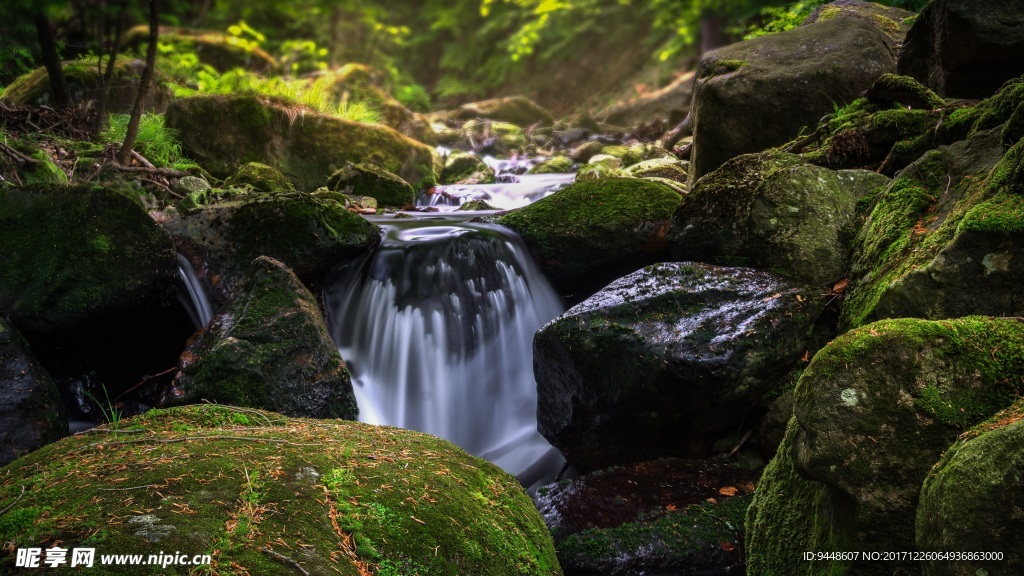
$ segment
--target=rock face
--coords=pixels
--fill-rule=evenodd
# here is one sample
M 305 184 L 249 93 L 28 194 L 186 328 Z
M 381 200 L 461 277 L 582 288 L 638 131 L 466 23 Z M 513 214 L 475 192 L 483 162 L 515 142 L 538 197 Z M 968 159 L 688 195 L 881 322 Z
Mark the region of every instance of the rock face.
M 328 333 L 314 297 L 290 270 L 279 262 L 267 257 L 259 257 L 252 264 L 246 280 L 214 319 L 191 339 L 181 358 L 172 389 L 164 396 L 167 404 L 194 403 L 204 399 L 216 402 L 271 410 L 290 416 L 355 419 L 358 413 L 349 373 Z
M 621 575 L 647 573 L 665 574 L 728 573 L 742 565 L 743 517 L 756 481 L 756 473 L 727 464 L 693 460 L 663 459 L 607 469 L 540 489 L 535 500 L 554 536 L 559 562 L 567 573 Z
M 897 175 L 896 179 L 878 195 L 856 239 L 850 286 L 842 312 L 843 323 L 853 327 L 878 318 L 897 317 L 947 318 L 974 314 L 1019 316 L 1024 313 L 1024 263 L 1019 256 L 1024 246 L 1024 202 L 1021 195 L 1024 167 L 1021 157 L 1024 147 L 1020 142 L 1004 154 L 999 129 L 977 132 L 972 138 L 928 152 Z
M 797 384 L 793 421 L 775 459 L 767 468 L 748 515 L 748 569 L 753 573 L 795 567 L 790 573 L 825 574 L 876 574 L 913 573 L 920 564 L 910 561 L 892 563 L 860 562 L 843 569 L 839 561 L 795 566 L 801 550 L 912 550 L 915 546 L 915 516 L 923 482 L 944 451 L 966 429 L 1012 404 L 1024 386 L 1017 376 L 1024 371 L 1024 321 L 969 317 L 943 321 L 906 319 L 883 321 L 851 331 L 837 338 L 815 356 Z
M 49 375 L 28 352 L 27 344 L 12 324 L 0 317 L 0 467 L 22 455 L 42 447 L 67 435 L 68 426 L 64 408 L 59 392 Z
M 327 187 L 331 190 L 357 196 L 367 196 L 376 200 L 378 205 L 382 207 L 403 208 L 412 207 L 415 203 L 415 191 L 409 183 L 397 176 L 373 164 L 366 163 L 358 164 L 349 163 L 330 176 Z
M 690 263 L 666 263 L 652 266 L 620 279 L 542 328 L 534 340 L 534 367 L 538 388 L 538 429 L 575 466 L 584 472 L 612 465 L 669 456 L 707 456 L 713 441 L 731 431 L 758 406 L 764 395 L 813 345 L 814 325 L 824 305 L 817 288 L 795 285 L 763 272 Z
M 305 282 L 313 283 L 333 266 L 367 251 L 379 240 L 377 228 L 364 219 L 345 210 L 344 205 L 329 197 L 298 192 L 265 194 L 255 192 L 219 195 L 215 190 L 192 195 L 179 203 L 180 214 L 163 224 L 179 246 L 194 262 L 204 262 L 205 274 L 217 300 L 223 302 L 244 276 L 247 263 L 260 256 L 268 256 L 280 261 Z
M 605 178 L 600 180 L 579 182 L 498 219 L 498 223 L 518 232 L 538 258 L 550 278 L 561 290 L 577 293 L 591 293 L 606 283 L 647 263 L 658 261 L 668 248 L 665 238 L 669 219 L 680 198 L 677 192 L 666 186 L 639 179 Z
M 454 117 L 461 120 L 484 119 L 510 123 L 522 127 L 538 124 L 545 126 L 550 126 L 554 123 L 551 114 L 529 99 L 521 96 L 515 96 L 465 104 L 459 107 L 454 113 Z
M 141 60 L 121 58 L 116 63 L 108 94 L 107 111 L 111 113 L 129 113 L 135 102 L 139 82 L 145 63 Z M 46 69 L 41 67 L 17 79 L 8 86 L 3 93 L 3 100 L 18 105 L 41 106 L 54 106 L 53 97 L 50 90 L 49 77 Z M 99 81 L 95 60 L 65 61 L 62 66 L 73 104 L 84 103 L 94 99 Z M 165 86 L 161 80 L 161 75 L 158 71 L 144 102 L 145 110 L 159 112 L 165 111 L 174 96 Z
M 899 58 L 899 73 L 915 77 L 944 96 L 956 98 L 985 98 L 995 92 L 1006 81 L 1024 74 L 1024 22 L 1021 18 L 1021 5 L 1015 0 L 996 0 L 987 2 L 981 10 L 978 4 L 969 0 L 936 0 L 925 7 L 909 32 Z
M 845 276 L 849 265 L 850 243 L 860 222 L 855 216 L 857 202 L 866 193 L 889 182 L 888 178 L 867 171 L 851 170 L 838 172 L 812 165 L 795 155 L 775 152 L 738 156 L 702 179 L 683 200 L 673 217 L 669 232 L 673 259 L 754 267 L 820 285 L 836 281 Z
M 425 178 L 436 178 L 440 171 L 440 158 L 431 147 L 413 140 L 385 126 L 363 124 L 309 111 L 295 110 L 250 96 L 197 96 L 177 100 L 168 108 L 165 125 L 181 132 L 184 152 L 216 176 L 227 177 L 245 162 L 258 162 L 278 168 L 300 189 L 312 189 L 323 185 L 331 174 L 347 163 L 372 162 L 410 182 L 416 183 Z
M 171 46 L 174 52 L 194 54 L 203 63 L 211 66 L 221 73 L 237 68 L 241 68 L 261 73 L 274 71 L 278 66 L 277 61 L 265 51 L 254 44 L 217 31 L 171 27 L 159 27 L 159 43 Z M 129 29 L 122 40 L 122 49 L 143 54 L 149 43 L 149 25 L 142 24 Z
M 744 153 L 757 152 L 782 144 L 793 138 L 806 126 L 813 126 L 837 104 L 842 105 L 855 99 L 886 72 L 894 72 L 896 66 L 894 42 L 881 25 L 857 18 L 832 18 L 783 32 L 760 37 L 715 50 L 704 57 L 698 69 L 693 101 L 694 135 L 690 183 L 715 169 L 729 159 Z
M 923 551 L 943 551 L 960 547 L 964 549 L 999 551 L 1002 555 L 1000 559 L 929 562 L 923 566 L 923 574 L 930 576 L 949 576 L 1004 571 L 1016 573 L 1024 569 L 1024 556 L 1018 547 L 1024 528 L 1024 486 L 1019 480 L 1024 474 L 1024 406 L 1019 402 L 960 437 L 946 453 L 930 474 L 922 487 L 916 522 L 917 545 Z
M 292 419 L 270 413 L 216 406 L 195 406 L 151 412 L 121 424 L 134 432 L 123 445 L 124 435 L 98 434 L 68 438 L 5 467 L 0 502 L 14 502 L 23 486 L 32 486 L 0 524 L 0 537 L 18 547 L 89 542 L 146 555 L 178 550 L 188 554 L 212 554 L 213 570 L 239 570 L 269 576 L 297 574 L 296 564 L 309 574 L 414 574 L 460 575 L 464 574 L 556 576 L 560 573 L 550 535 L 535 508 L 515 479 L 489 463 L 469 455 L 447 441 L 420 433 L 353 422 Z M 14 555 L 4 555 L 0 570 L 14 571 Z M 129 497 L 108 487 L 135 487 Z M 72 574 L 82 569 L 65 567 L 56 573 Z M 110 513 L 123 520 L 109 523 Z

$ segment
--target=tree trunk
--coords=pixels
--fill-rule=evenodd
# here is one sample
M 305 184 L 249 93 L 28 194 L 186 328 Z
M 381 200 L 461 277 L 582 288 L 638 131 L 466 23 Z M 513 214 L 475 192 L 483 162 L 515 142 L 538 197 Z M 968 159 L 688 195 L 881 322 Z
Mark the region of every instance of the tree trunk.
M 146 65 L 142 75 L 136 99 L 130 117 L 124 142 L 118 152 L 117 159 L 119 163 L 126 166 L 130 163 L 132 151 L 134 147 L 146 97 L 154 74 L 158 37 L 158 5 L 157 0 L 149 0 L 149 9 L 150 42 L 147 50 Z
M 338 58 L 340 38 L 340 26 L 342 18 L 342 11 L 340 6 L 336 6 L 332 9 L 330 24 L 329 66 L 332 70 L 338 66 Z
M 125 26 L 126 5 L 121 4 L 119 13 L 114 23 L 114 37 L 105 70 L 102 65 L 103 61 L 102 36 L 100 43 L 100 50 L 98 56 L 99 82 L 96 97 L 96 118 L 94 128 L 94 136 L 98 137 L 105 127 L 107 122 L 106 114 L 110 85 L 112 80 L 121 39 Z
M 41 7 L 34 15 L 36 31 L 42 54 L 43 64 L 47 70 L 56 108 L 67 108 L 71 106 L 71 97 L 63 72 L 61 60 L 57 50 L 56 43 L 51 29 L 50 21 Z
M 706 9 L 701 13 L 700 32 L 700 46 L 701 58 L 706 53 L 715 49 L 729 44 L 731 40 L 726 32 L 727 20 L 725 16 L 712 9 Z

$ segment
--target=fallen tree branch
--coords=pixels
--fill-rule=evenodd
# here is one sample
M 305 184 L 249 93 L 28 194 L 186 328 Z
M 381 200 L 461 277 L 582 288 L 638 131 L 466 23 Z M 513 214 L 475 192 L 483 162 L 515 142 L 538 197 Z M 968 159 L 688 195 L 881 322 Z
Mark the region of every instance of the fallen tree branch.
M 25 487 L 23 484 L 21 487 L 21 492 L 14 502 L 13 502 L 0 511 L 0 516 L 6 513 L 16 505 L 22 498 L 25 492 Z
M 0 142 L 0 150 L 1 150 L 14 159 L 23 162 L 33 164 L 40 164 L 39 160 L 30 157 L 22 153 L 2 142 Z
M 262 552 L 281 562 L 292 566 L 305 576 L 310 576 L 310 574 L 296 561 L 273 550 L 268 546 L 262 549 Z

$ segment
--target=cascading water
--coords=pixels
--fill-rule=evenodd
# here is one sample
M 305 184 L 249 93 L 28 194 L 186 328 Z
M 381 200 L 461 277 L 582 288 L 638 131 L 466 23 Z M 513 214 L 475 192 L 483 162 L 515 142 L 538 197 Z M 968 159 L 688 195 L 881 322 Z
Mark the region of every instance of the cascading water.
M 214 310 L 207 287 L 199 277 L 194 268 L 186 257 L 179 253 L 177 256 L 179 275 L 186 288 L 191 306 L 186 306 L 194 326 L 198 329 L 207 326 L 214 314 Z
M 373 254 L 341 270 L 326 293 L 333 336 L 350 367 L 362 421 L 419 430 L 449 439 L 471 453 L 482 456 L 515 475 L 528 486 L 545 477 L 549 481 L 561 464 L 560 456 L 536 431 L 536 389 L 532 366 L 532 342 L 535 331 L 562 311 L 560 300 L 530 258 L 520 238 L 497 226 L 467 222 L 468 216 L 450 216 L 385 221 L 383 242 Z

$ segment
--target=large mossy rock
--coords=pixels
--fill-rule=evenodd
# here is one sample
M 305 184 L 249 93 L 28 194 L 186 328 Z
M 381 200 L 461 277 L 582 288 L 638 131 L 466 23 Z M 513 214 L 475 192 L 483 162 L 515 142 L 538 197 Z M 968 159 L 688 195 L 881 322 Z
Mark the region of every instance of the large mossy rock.
M 98 323 L 107 324 L 176 302 L 177 265 L 174 246 L 168 234 L 153 221 L 128 189 L 79 186 L 42 189 L 0 188 L 0 310 L 25 331 L 53 334 L 87 328 Z
M 5 465 L 18 457 L 64 437 L 68 432 L 68 425 L 64 407 L 60 394 L 49 374 L 30 354 L 28 344 L 12 324 L 0 316 L 0 466 Z
M 786 439 L 764 475 L 748 517 L 748 556 L 752 572 L 769 567 L 793 565 L 804 551 L 872 551 L 913 550 L 915 546 L 915 516 L 922 484 L 942 454 L 962 432 L 1013 403 L 1024 388 L 1018 376 L 1024 372 L 1024 322 L 1016 319 L 969 317 L 955 320 L 933 321 L 906 319 L 881 321 L 843 334 L 816 354 L 797 384 L 794 419 Z M 805 565 L 793 574 L 916 574 L 919 564 L 908 559 L 892 563 L 835 561 Z
M 223 301 L 244 276 L 249 262 L 260 256 L 268 256 L 280 261 L 305 282 L 313 284 L 333 266 L 367 252 L 378 240 L 378 230 L 373 224 L 345 209 L 344 205 L 328 196 L 300 192 L 267 194 L 252 192 L 218 194 L 207 190 L 189 197 L 179 205 L 183 210 L 164 224 L 182 250 L 192 261 L 204 262 L 204 271 L 217 299 Z M 185 208 L 186 201 L 195 208 Z
M 340 192 L 350 195 L 374 198 L 380 207 L 402 208 L 412 207 L 415 203 L 417 193 L 410 184 L 401 178 L 373 164 L 366 163 L 356 164 L 349 163 L 331 175 L 328 181 L 328 188 L 332 191 Z
M 271 72 L 278 68 L 278 62 L 254 42 L 217 31 L 164 26 L 159 28 L 159 42 L 167 49 L 178 54 L 193 54 L 201 63 L 211 66 L 219 72 L 226 72 L 236 68 L 240 68 L 262 73 Z M 144 54 L 149 42 L 150 33 L 148 24 L 141 24 L 130 29 L 125 33 L 121 46 L 123 50 Z
M 252 262 L 244 281 L 214 319 L 191 339 L 179 362 L 179 371 L 165 400 L 169 404 L 194 403 L 202 399 L 227 404 L 265 409 L 291 416 L 356 419 L 358 411 L 348 370 L 329 334 L 315 298 L 291 271 L 274 259 L 262 256 Z
M 536 124 L 544 126 L 550 126 L 554 123 L 551 114 L 534 102 L 523 96 L 514 96 L 465 104 L 453 113 L 453 117 L 461 120 L 484 119 L 510 123 L 523 128 Z
M 698 68 L 693 105 L 694 135 L 690 183 L 715 169 L 731 158 L 745 153 L 758 152 L 784 143 L 795 137 L 806 126 L 815 126 L 820 118 L 833 110 L 834 106 L 852 102 L 884 73 L 895 71 L 895 43 L 882 22 L 858 18 L 837 17 L 724 47 L 707 54 Z
M 986 2 L 982 10 L 976 2 L 968 0 L 935 0 L 925 7 L 909 32 L 899 58 L 899 73 L 915 77 L 944 96 L 959 98 L 985 98 L 997 90 L 1005 81 L 1024 74 L 1024 21 L 1021 17 L 1021 4 L 1015 0 L 998 0 Z
M 640 179 L 606 178 L 601 180 L 578 182 L 526 207 L 499 218 L 497 222 L 518 232 L 535 254 L 551 280 L 561 289 L 577 293 L 591 293 L 610 281 L 649 263 L 659 260 L 667 250 L 666 234 L 669 220 L 680 199 L 679 194 L 667 186 Z
M 470 185 L 495 183 L 495 172 L 479 157 L 473 153 L 455 150 L 449 153 L 445 159 L 444 168 L 439 183 L 449 185 L 453 184 Z
M 538 429 L 578 470 L 589 471 L 612 465 L 671 456 L 707 457 L 714 441 L 731 432 L 760 405 L 763 398 L 810 348 L 814 348 L 815 324 L 824 306 L 819 289 L 787 282 L 769 274 L 748 269 L 722 268 L 696 263 L 665 263 L 651 266 L 616 281 L 542 328 L 534 339 L 534 368 L 538 390 Z
M 935 561 L 924 564 L 922 573 L 928 576 L 973 576 L 977 574 L 1021 573 L 1024 569 L 1024 557 L 1019 544 L 1024 536 L 1024 452 L 1024 405 L 1019 401 L 1011 407 L 957 439 L 929 475 L 922 488 L 916 523 L 917 546 L 924 551 L 946 551 L 958 549 L 982 552 L 1000 552 L 1000 557 Z
M 122 58 L 116 62 L 108 93 L 107 111 L 111 113 L 127 113 L 131 111 L 137 97 L 138 87 L 145 64 L 142 60 Z M 5 88 L 2 99 L 16 105 L 53 107 L 55 103 L 51 91 L 48 72 L 42 67 L 20 77 Z M 73 104 L 83 104 L 96 98 L 100 75 L 95 60 L 76 60 L 62 63 L 63 70 Z M 144 110 L 159 112 L 165 111 L 173 98 L 171 91 L 164 86 L 162 75 L 158 71 L 144 102 Z
M 775 152 L 738 156 L 700 180 L 676 210 L 670 228 L 671 255 L 674 259 L 753 267 L 820 285 L 840 280 L 847 272 L 852 240 L 860 223 L 856 215 L 857 201 L 875 188 L 884 186 L 890 179 L 870 172 L 849 170 L 838 172 L 812 165 L 795 155 Z
M 154 411 L 120 424 L 126 435 L 110 431 L 69 438 L 22 458 L 1 470 L 0 502 L 15 502 L 24 485 L 25 495 L 2 517 L 0 536 L 17 548 L 79 545 L 146 555 L 164 553 L 211 554 L 214 572 L 290 576 L 302 572 L 317 576 L 336 574 L 561 575 L 550 536 L 528 496 L 512 476 L 440 439 L 421 433 L 354 422 L 292 419 L 256 410 L 204 405 Z M 101 565 L 87 571 L 99 575 L 127 573 L 122 569 Z M 13 570 L 14 554 L 0 558 L 0 571 Z M 192 566 L 172 566 L 158 573 L 187 574 Z M 50 573 L 79 575 L 83 570 L 65 565 Z
M 622 575 L 652 573 L 661 574 L 730 573 L 742 565 L 743 517 L 755 485 L 757 473 L 730 464 L 700 460 L 663 459 L 606 469 L 539 489 L 535 500 L 553 535 L 560 564 L 570 574 Z
M 426 178 L 436 178 L 440 171 L 440 158 L 433 148 L 409 138 L 385 126 L 364 124 L 261 100 L 252 96 L 196 96 L 177 100 L 168 108 L 165 125 L 181 132 L 184 152 L 215 176 L 228 177 L 243 163 L 258 162 L 278 168 L 299 188 L 312 189 L 323 185 L 331 174 L 347 163 L 373 162 L 415 184 Z
M 1021 287 L 1024 282 L 1024 261 L 1019 256 L 1024 248 L 1024 144 L 1019 143 L 1004 154 L 999 129 L 977 132 L 971 139 L 933 150 L 900 172 L 892 183 L 878 194 L 873 203 L 867 204 L 869 217 L 855 240 L 850 286 L 841 314 L 846 326 L 857 326 L 878 318 L 896 317 L 947 318 L 975 314 L 996 315 L 1024 315 L 1024 300 Z
M 329 91 L 340 101 L 365 104 L 374 110 L 380 117 L 381 123 L 415 140 L 429 144 L 437 144 L 437 137 L 429 121 L 423 116 L 408 109 L 389 93 L 383 74 L 363 64 L 350 63 L 333 72 L 326 72 L 313 80 L 319 83 L 327 83 Z
M 224 182 L 225 186 L 236 187 L 246 187 L 259 192 L 291 192 L 296 190 L 291 182 L 278 170 L 270 166 L 255 162 L 250 162 L 239 167 L 235 173 Z M 208 184 L 205 189 L 209 189 Z

